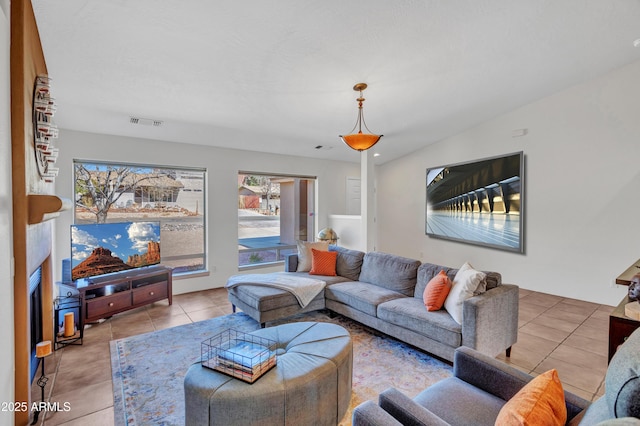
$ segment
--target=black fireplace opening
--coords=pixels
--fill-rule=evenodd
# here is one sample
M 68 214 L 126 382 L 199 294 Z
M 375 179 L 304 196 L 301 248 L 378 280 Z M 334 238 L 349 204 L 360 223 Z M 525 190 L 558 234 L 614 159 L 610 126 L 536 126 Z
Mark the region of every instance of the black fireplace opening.
M 42 271 L 40 266 L 30 277 L 29 282 L 30 306 L 29 305 L 30 316 L 30 345 L 31 349 L 30 364 L 30 382 L 33 382 L 40 360 L 36 356 L 36 347 L 43 339 L 43 323 L 42 300 L 42 287 L 41 285 Z

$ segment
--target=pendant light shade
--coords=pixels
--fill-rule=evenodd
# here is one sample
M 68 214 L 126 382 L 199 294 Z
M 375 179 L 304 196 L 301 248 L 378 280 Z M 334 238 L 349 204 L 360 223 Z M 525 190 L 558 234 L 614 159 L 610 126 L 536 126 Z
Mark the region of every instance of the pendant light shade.
M 367 88 L 367 84 L 363 83 L 358 83 L 353 88 L 354 91 L 359 91 L 361 96 L 357 99 L 358 105 L 358 115 L 356 124 L 349 135 L 339 135 L 343 142 L 353 149 L 359 151 L 363 151 L 368 149 L 375 145 L 382 137 L 384 135 L 373 135 L 366 125 L 363 116 L 363 103 L 365 100 L 362 95 L 362 91 Z M 363 133 L 362 130 L 364 124 L 364 128 L 370 133 Z M 354 133 L 357 128 L 357 133 Z

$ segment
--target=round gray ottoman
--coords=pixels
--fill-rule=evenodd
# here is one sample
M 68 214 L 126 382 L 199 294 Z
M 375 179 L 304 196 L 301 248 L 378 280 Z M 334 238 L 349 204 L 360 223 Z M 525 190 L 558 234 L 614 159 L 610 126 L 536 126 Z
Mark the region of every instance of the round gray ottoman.
M 350 402 L 352 382 L 352 343 L 348 331 L 336 324 L 315 322 L 298 322 L 262 329 L 251 333 L 277 342 L 277 365 L 252 384 L 247 383 L 201 366 L 199 362 L 191 366 L 184 379 L 185 401 L 185 425 L 337 425 L 346 412 Z

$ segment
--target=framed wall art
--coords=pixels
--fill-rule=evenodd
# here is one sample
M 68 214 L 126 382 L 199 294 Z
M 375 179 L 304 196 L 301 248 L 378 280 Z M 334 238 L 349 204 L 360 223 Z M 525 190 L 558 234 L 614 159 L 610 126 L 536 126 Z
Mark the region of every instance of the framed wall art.
M 467 243 L 521 253 L 524 253 L 524 199 L 523 195 L 524 183 L 524 152 L 517 152 L 509 154 L 467 162 L 430 168 L 426 169 L 426 234 L 431 237 Z

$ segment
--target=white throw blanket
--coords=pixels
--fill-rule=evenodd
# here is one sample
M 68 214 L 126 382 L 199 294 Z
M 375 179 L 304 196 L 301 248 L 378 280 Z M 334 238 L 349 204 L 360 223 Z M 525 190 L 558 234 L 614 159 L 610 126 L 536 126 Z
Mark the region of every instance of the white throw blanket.
M 275 273 L 253 274 L 235 275 L 230 277 L 227 282 L 225 288 L 231 288 L 240 285 L 252 285 L 272 287 L 288 291 L 296 297 L 301 307 L 305 307 L 323 290 L 326 285 L 325 281 L 293 275 L 285 272 Z

